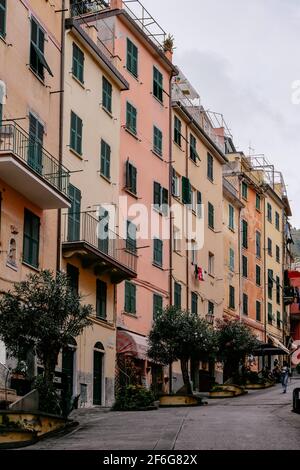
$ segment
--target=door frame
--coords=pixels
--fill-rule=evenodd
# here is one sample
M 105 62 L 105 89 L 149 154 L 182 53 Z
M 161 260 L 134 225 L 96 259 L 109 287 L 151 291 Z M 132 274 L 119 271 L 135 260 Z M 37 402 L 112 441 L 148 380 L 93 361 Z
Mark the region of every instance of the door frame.
M 95 347 L 97 343 L 96 343 L 92 350 L 92 378 L 93 376 L 92 383 L 92 405 L 95 406 L 104 406 L 105 404 L 105 353 L 105 349 L 98 349 L 100 348 Z M 101 404 L 99 405 L 95 405 L 94 402 L 94 355 L 95 351 L 102 354 L 102 367 L 101 388 Z

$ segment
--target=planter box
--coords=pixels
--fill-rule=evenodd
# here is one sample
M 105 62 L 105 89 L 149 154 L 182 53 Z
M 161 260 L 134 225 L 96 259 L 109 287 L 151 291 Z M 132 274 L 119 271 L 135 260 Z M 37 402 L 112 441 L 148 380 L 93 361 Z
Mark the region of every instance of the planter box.
M 222 391 L 211 391 L 209 395 L 210 398 L 232 398 L 236 396 L 237 396 L 234 391 L 224 390 Z
M 268 382 L 264 384 L 248 384 L 244 387 L 248 390 L 259 390 L 269 388 L 275 385 L 275 384 L 271 382 Z
M 212 390 L 210 393 L 210 397 L 213 398 L 227 398 L 239 396 L 243 395 L 248 393 L 243 386 L 233 385 L 235 384 L 225 385 L 227 384 L 218 386 L 219 389 L 221 388 L 222 390 Z
M 194 396 L 186 395 L 170 395 L 166 396 L 161 396 L 159 400 L 159 406 L 162 407 L 175 407 L 194 406 L 198 406 L 202 404 L 200 399 Z

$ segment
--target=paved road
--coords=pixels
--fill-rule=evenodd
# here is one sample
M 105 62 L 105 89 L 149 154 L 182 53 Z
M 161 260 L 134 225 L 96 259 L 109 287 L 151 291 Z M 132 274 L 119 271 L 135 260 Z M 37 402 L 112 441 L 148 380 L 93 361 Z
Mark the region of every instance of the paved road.
M 268 390 L 249 392 L 248 395 L 232 399 L 216 400 L 208 400 L 208 405 L 195 408 L 161 409 L 156 411 L 142 412 L 105 412 L 101 410 L 79 410 L 80 425 L 70 433 L 61 437 L 48 438 L 26 449 L 87 450 L 209 450 L 276 450 L 300 450 L 300 416 L 291 412 L 292 394 L 292 389 L 300 386 L 300 380 L 294 380 L 290 386 L 287 394 L 283 395 L 280 384 Z

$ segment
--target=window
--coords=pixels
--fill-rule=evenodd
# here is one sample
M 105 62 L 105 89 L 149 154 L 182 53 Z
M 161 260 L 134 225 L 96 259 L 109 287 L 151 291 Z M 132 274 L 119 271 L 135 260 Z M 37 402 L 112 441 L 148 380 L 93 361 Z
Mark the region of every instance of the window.
M 137 170 L 127 159 L 126 166 L 126 189 L 135 195 L 137 194 Z
M 242 198 L 246 200 L 248 199 L 248 187 L 247 183 L 243 182 L 242 183 Z
M 5 37 L 6 33 L 6 0 L 0 0 L 0 36 Z
M 244 315 L 248 315 L 248 295 L 244 293 L 243 294 L 243 313 Z
M 214 229 L 214 207 L 209 201 L 208 203 L 208 224 L 209 228 Z
M 200 218 L 202 218 L 202 193 L 199 191 L 197 191 L 197 216 Z
M 242 220 L 242 247 L 246 249 L 248 248 L 248 222 L 246 220 Z
M 182 289 L 180 284 L 176 282 L 175 281 L 174 288 L 174 306 L 180 309 L 181 307 L 181 291 Z
M 274 283 L 273 276 L 273 270 L 268 269 L 268 298 L 271 299 L 273 298 L 273 281 Z
M 162 213 L 166 215 L 168 212 L 168 191 L 167 189 L 162 187 L 159 183 L 155 182 L 154 181 L 153 190 L 153 202 L 155 209 Z
M 211 181 L 213 181 L 214 177 L 213 164 L 213 159 L 212 155 L 208 153 L 207 156 L 207 178 Z
M 195 188 L 191 187 L 191 208 L 194 213 L 196 213 L 197 209 L 197 190 Z
M 280 287 L 280 279 L 277 275 L 276 278 L 276 300 L 277 304 L 279 304 L 280 306 L 281 302 Z
M 71 201 L 71 206 L 68 211 L 68 242 L 76 241 L 80 241 L 80 223 L 81 201 L 81 191 L 70 183 L 69 188 L 69 197 Z
M 258 231 L 256 231 L 256 256 L 257 258 L 261 258 L 261 233 Z
M 280 231 L 280 216 L 278 212 L 276 210 L 275 215 L 275 226 L 278 231 Z
M 96 283 L 96 317 L 102 319 L 106 319 L 107 313 L 107 284 L 101 280 L 97 280 Z
M 229 308 L 231 309 L 235 309 L 235 288 L 233 286 L 229 286 Z
M 280 247 L 276 245 L 276 262 L 280 263 Z
M 0 103 L 0 127 L 2 126 L 3 112 L 3 105 L 4 104 Z
M 208 314 L 209 316 L 213 316 L 214 314 L 214 303 L 210 301 L 208 301 Z
M 256 301 L 256 321 L 259 321 L 260 323 L 261 319 L 261 303 L 260 301 Z
M 155 126 L 154 125 L 153 132 L 153 151 L 160 156 L 162 156 L 163 150 L 162 151 L 163 136 L 162 131 Z
M 231 230 L 234 230 L 234 212 L 235 214 L 234 208 L 230 203 L 229 206 L 229 223 L 228 225 Z
M 98 249 L 103 253 L 108 254 L 109 250 L 109 213 L 104 207 L 100 206 L 99 215 L 99 222 L 97 231 L 98 239 Z
M 76 267 L 68 263 L 67 266 L 67 275 L 69 280 L 69 284 L 75 295 L 78 295 L 79 291 L 79 269 Z
M 193 292 L 191 294 L 191 312 L 196 315 L 198 314 L 198 297 L 197 293 Z
M 268 303 L 268 323 L 272 325 L 273 321 L 273 315 L 272 304 L 270 303 Z
M 212 276 L 214 276 L 214 263 L 215 259 L 214 254 L 210 253 L 208 255 L 208 274 Z
M 185 204 L 191 204 L 191 185 L 189 179 L 183 176 L 182 177 L 182 202 Z
M 180 177 L 173 168 L 172 171 L 172 195 L 175 197 L 180 197 Z
M 125 281 L 125 312 L 133 314 L 136 314 L 136 285 L 128 281 Z
M 127 228 L 126 226 L 127 231 L 126 244 L 126 249 L 132 253 L 136 254 L 137 250 L 136 236 L 137 228 L 135 224 L 134 224 L 129 220 L 127 220 Z
M 72 72 L 73 76 L 77 78 L 81 83 L 84 83 L 84 54 L 78 46 L 74 43 L 73 44 L 73 59 Z
M 242 256 L 242 276 L 246 278 L 248 277 L 248 260 L 246 256 Z
M 110 113 L 112 112 L 112 86 L 110 82 L 103 76 L 102 81 L 102 107 Z
M 82 155 L 82 132 L 83 124 L 81 118 L 79 118 L 72 110 L 71 112 L 71 116 L 70 137 L 70 148 L 76 152 L 77 154 Z
M 33 72 L 37 74 L 40 79 L 44 80 L 44 70 L 45 68 L 52 77 L 53 75 L 49 66 L 46 61 L 44 54 L 45 33 L 41 27 L 33 17 L 31 20 L 31 33 L 30 56 L 30 67 Z
M 137 111 L 135 107 L 128 102 L 127 101 L 126 108 L 126 128 L 131 132 L 136 135 L 137 133 Z
M 261 267 L 258 265 L 256 265 L 256 284 L 257 286 L 261 286 Z
M 34 116 L 30 112 L 29 117 L 29 134 L 28 157 L 28 162 L 29 166 L 39 173 L 41 174 L 43 169 L 43 147 L 44 127 L 42 123 Z
M 24 217 L 24 221 L 23 244 L 23 261 L 28 264 L 34 267 L 38 268 L 39 262 L 39 250 L 40 228 L 40 218 L 25 208 Z
M 181 234 L 180 229 L 174 226 L 173 233 L 173 247 L 175 252 L 180 253 L 181 251 Z
M 163 298 L 162 296 L 158 294 L 154 294 L 153 297 L 153 319 L 155 320 L 157 316 L 157 315 L 161 313 L 163 309 Z
M 196 163 L 198 158 L 198 160 L 200 160 L 199 156 L 197 152 L 197 141 L 194 135 L 192 134 L 190 134 L 190 159 L 194 162 Z
M 280 311 L 277 311 L 277 328 L 280 329 L 281 329 L 281 316 Z
M 235 268 L 235 254 L 234 249 L 230 248 L 229 251 L 229 267 L 230 271 L 234 272 Z
M 153 241 L 153 263 L 157 266 L 162 267 L 163 263 L 163 241 L 159 239 L 155 238 Z
M 269 237 L 267 241 L 267 245 L 268 255 L 271 256 L 272 256 L 272 241 Z
M 256 209 L 257 211 L 261 211 L 261 196 L 258 194 L 256 194 Z
M 138 48 L 132 43 L 130 39 L 127 39 L 127 70 L 131 73 L 136 77 L 138 76 Z
M 174 142 L 181 147 L 181 128 L 182 124 L 180 120 L 175 116 L 174 119 Z
M 101 170 L 100 168 L 101 175 L 105 176 L 108 179 L 110 179 L 110 165 L 111 149 L 109 145 L 102 139 L 101 142 Z
M 161 102 L 163 102 L 163 76 L 161 72 L 155 67 L 153 69 L 153 95 Z
M 267 203 L 267 220 L 272 223 L 272 207 L 270 203 Z

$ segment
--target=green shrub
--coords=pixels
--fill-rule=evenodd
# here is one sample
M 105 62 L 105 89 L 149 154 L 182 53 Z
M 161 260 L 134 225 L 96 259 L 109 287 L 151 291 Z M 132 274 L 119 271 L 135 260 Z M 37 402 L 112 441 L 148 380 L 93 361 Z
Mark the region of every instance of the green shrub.
M 38 375 L 35 380 L 34 387 L 38 390 L 39 396 L 39 410 L 46 413 L 61 415 L 62 411 L 59 397 L 53 384 L 51 387 L 45 382 L 43 375 Z
M 141 409 L 146 408 L 154 404 L 155 398 L 151 390 L 146 389 L 141 386 L 129 385 L 122 389 L 118 394 L 114 405 L 112 410 L 121 411 L 128 411 Z

